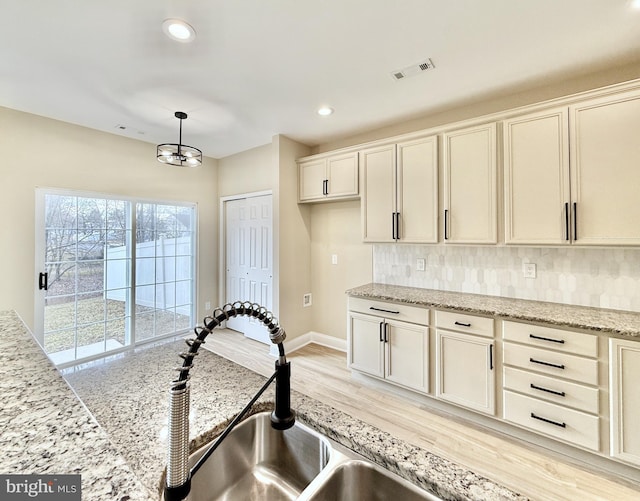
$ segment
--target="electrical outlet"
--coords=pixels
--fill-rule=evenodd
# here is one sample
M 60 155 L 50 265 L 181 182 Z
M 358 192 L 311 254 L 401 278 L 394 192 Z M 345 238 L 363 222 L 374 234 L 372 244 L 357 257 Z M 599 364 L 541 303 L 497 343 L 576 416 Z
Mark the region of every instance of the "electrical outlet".
M 417 271 L 425 271 L 426 262 L 424 258 L 418 258 L 416 263 L 416 267 Z
M 205 310 L 207 311 L 211 310 L 211 302 L 207 301 L 205 304 Z
M 331 259 L 332 266 L 333 265 L 337 265 L 338 263 L 338 255 L 336 254 L 332 254 Z
M 308 307 L 312 305 L 312 294 L 310 293 L 305 293 L 303 296 L 303 307 Z
M 536 264 L 532 263 L 524 263 L 523 266 L 523 274 L 524 278 L 536 278 L 537 274 Z

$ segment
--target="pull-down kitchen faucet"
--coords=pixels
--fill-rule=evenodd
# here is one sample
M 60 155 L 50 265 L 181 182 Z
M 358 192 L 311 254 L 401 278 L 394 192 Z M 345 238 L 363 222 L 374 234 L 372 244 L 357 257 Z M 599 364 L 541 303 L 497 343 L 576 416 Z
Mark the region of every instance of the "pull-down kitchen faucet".
M 246 302 L 234 302 L 214 310 L 212 315 L 204 318 L 204 327 L 195 327 L 196 338 L 187 340 L 189 350 L 178 355 L 184 360 L 182 366 L 175 369 L 180 375 L 171 383 L 168 431 L 169 440 L 166 479 L 164 495 L 166 501 L 179 501 L 185 499 L 189 493 L 191 485 L 191 478 L 236 425 L 272 382 L 276 380 L 275 409 L 271 416 L 272 427 L 279 430 L 285 430 L 293 426 L 296 417 L 290 407 L 290 363 L 286 361 L 283 342 L 287 334 L 270 312 L 258 304 Z M 257 319 L 268 329 L 270 340 L 278 346 L 279 356 L 275 363 L 275 372 L 245 407 L 229 424 L 223 432 L 190 470 L 188 465 L 189 447 L 189 372 L 193 365 L 193 361 L 208 334 L 225 321 L 236 316 L 250 316 Z

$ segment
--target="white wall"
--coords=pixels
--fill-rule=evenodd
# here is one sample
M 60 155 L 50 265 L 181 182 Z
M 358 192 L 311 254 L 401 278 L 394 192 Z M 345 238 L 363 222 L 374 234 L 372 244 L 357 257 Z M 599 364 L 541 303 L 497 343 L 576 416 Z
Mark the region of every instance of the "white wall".
M 156 147 L 151 144 L 5 108 L 0 108 L 0 150 L 4 152 L 0 170 L 0 212 L 2 219 L 2 237 L 0 241 L 0 265 L 2 272 L 0 291 L 0 310 L 13 309 L 20 315 L 30 328 L 34 328 L 34 296 L 37 285 L 37 271 L 35 267 L 35 187 L 58 188 L 154 199 L 165 201 L 183 201 L 197 203 L 199 220 L 198 317 L 202 317 L 204 301 L 217 301 L 217 234 L 217 188 L 216 159 L 204 158 L 201 168 L 185 169 L 160 164 L 156 159 Z

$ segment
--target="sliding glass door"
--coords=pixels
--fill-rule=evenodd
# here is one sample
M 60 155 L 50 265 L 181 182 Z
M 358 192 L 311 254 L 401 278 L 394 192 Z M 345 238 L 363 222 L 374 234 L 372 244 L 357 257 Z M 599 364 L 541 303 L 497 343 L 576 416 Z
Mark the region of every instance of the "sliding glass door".
M 138 342 L 186 331 L 194 325 L 195 255 L 195 206 L 91 196 L 50 190 L 37 190 L 37 239 L 36 260 L 38 289 L 36 293 L 36 335 L 50 358 L 58 365 L 64 366 L 123 350 Z

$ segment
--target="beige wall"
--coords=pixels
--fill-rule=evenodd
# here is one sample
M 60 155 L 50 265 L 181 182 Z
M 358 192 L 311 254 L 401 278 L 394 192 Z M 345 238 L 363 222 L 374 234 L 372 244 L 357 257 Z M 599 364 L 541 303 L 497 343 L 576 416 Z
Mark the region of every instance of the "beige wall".
M 319 204 L 314 205 L 311 212 L 311 244 L 313 307 L 313 330 L 325 334 L 340 338 L 346 339 L 347 319 L 346 321 L 347 303 L 346 290 L 372 281 L 372 244 L 363 244 L 362 240 L 359 201 L 348 201 Z M 330 264 L 333 253 L 338 257 L 338 265 Z
M 182 201 L 198 203 L 199 237 L 198 289 L 198 318 L 202 317 L 204 301 L 217 301 L 217 233 L 217 211 L 216 160 L 205 158 L 201 168 L 185 169 L 159 164 L 155 157 L 155 145 L 4 108 L 0 108 L 0 148 L 4 153 L 0 170 L 0 213 L 2 217 L 2 236 L 0 244 L 0 265 L 2 269 L 2 284 L 0 288 L 0 310 L 15 309 L 30 328 L 34 328 L 34 297 L 37 281 L 35 265 L 35 187 L 58 188 L 148 198 L 166 201 Z
M 320 153 L 340 148 L 364 143 L 455 122 L 532 104 L 634 79 L 640 78 L 640 67 L 638 63 L 606 70 L 568 79 L 534 83 L 528 82 L 521 85 L 519 90 L 509 89 L 485 96 L 482 100 L 475 99 L 466 103 L 459 103 L 454 107 L 444 108 L 425 115 L 414 117 L 380 128 L 319 145 L 312 149 L 312 153 Z

